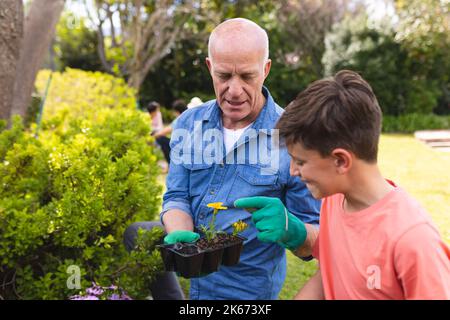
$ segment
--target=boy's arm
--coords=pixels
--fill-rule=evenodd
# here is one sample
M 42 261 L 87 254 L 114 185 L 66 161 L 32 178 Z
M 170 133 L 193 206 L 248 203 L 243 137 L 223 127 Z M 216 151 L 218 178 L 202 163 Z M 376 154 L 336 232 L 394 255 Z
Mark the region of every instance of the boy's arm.
M 325 298 L 323 290 L 322 280 L 320 270 L 318 270 L 315 275 L 312 276 L 304 286 L 297 294 L 294 298 L 296 300 L 324 300 Z
M 394 251 L 396 273 L 403 289 L 405 299 L 441 299 L 446 300 L 450 299 L 450 250 L 440 237 L 438 231 L 428 223 L 424 223 L 413 227 L 403 234 L 397 242 Z

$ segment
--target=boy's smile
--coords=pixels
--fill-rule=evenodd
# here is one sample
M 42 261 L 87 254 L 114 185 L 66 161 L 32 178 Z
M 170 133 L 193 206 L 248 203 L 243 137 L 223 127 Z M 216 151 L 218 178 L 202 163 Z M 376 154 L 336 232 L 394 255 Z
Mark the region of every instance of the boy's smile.
M 291 176 L 297 176 L 304 182 L 308 189 L 315 198 L 320 199 L 333 194 L 333 181 L 337 176 L 335 159 L 332 157 L 322 157 L 318 151 L 305 149 L 300 143 L 295 143 L 287 147 L 288 151 L 291 156 L 290 172 Z

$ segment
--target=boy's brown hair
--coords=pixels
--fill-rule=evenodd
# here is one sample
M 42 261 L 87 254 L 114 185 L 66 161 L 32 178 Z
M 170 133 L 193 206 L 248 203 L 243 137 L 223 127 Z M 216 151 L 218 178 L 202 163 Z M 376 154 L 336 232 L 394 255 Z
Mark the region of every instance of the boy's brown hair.
M 276 126 L 281 137 L 288 146 L 299 142 L 307 149 L 316 150 L 324 157 L 329 155 L 334 148 L 343 148 L 352 152 L 359 158 L 368 162 L 372 163 L 377 161 L 378 143 L 381 130 L 382 113 L 376 98 L 370 85 L 357 73 L 347 70 L 341 70 L 333 77 L 316 81 L 311 84 L 303 91 L 285 109 Z

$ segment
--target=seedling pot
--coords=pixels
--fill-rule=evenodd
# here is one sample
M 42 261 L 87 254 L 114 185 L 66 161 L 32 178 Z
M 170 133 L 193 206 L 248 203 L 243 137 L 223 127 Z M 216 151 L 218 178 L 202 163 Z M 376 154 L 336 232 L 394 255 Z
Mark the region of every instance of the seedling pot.
M 209 249 L 204 251 L 204 258 L 201 270 L 204 275 L 214 272 L 218 271 L 220 265 L 222 261 L 222 257 L 224 252 L 224 248 L 219 248 L 217 249 Z
M 161 254 L 162 259 L 164 264 L 165 271 L 177 271 L 175 266 L 175 255 L 173 251 L 170 249 L 173 249 L 175 245 L 173 244 L 171 245 L 159 245 L 157 246 Z
M 195 244 L 176 244 L 180 246 L 176 248 L 168 249 L 173 252 L 175 256 L 175 260 L 176 268 L 177 272 L 183 277 L 188 278 L 197 277 L 200 275 L 201 269 L 203 262 L 204 256 L 204 252 L 199 249 Z
M 201 239 L 195 243 L 178 243 L 170 245 L 158 245 L 164 263 L 165 271 L 175 271 L 181 276 L 185 278 L 191 278 L 203 276 L 218 271 L 221 265 L 228 266 L 236 265 L 239 261 L 245 239 L 244 237 L 221 234 L 218 241 L 215 242 L 211 248 L 204 244 L 205 239 Z
M 230 244 L 226 246 L 225 246 L 222 259 L 222 265 L 228 266 L 232 266 L 238 264 L 240 259 L 240 257 L 243 247 L 243 243 L 245 239 L 245 238 L 239 236 L 235 236 L 236 238 L 236 242 Z

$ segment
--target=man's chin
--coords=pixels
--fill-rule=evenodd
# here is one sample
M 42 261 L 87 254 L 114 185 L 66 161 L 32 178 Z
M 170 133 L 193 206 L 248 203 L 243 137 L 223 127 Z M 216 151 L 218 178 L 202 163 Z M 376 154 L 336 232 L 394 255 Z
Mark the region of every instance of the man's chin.
M 247 115 L 241 110 L 226 110 L 223 112 L 226 117 L 233 122 L 238 122 L 243 120 Z

